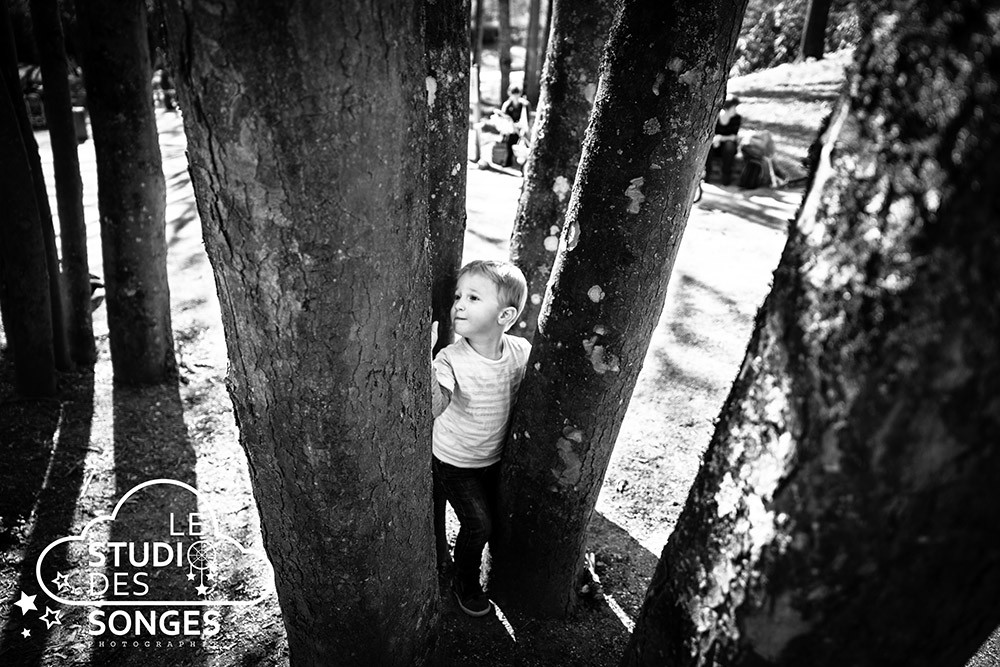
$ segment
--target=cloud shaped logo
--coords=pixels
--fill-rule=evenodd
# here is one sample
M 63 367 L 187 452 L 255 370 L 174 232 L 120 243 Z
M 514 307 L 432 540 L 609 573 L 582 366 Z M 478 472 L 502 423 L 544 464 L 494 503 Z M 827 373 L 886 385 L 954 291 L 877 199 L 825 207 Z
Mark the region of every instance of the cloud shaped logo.
M 91 520 L 78 535 L 60 538 L 47 545 L 38 558 L 35 569 L 37 582 L 46 595 L 62 604 L 80 606 L 250 606 L 260 602 L 273 593 L 273 569 L 262 550 L 244 548 L 239 541 L 222 532 L 214 514 L 194 487 L 173 479 L 156 479 L 139 484 L 123 495 L 111 513 Z

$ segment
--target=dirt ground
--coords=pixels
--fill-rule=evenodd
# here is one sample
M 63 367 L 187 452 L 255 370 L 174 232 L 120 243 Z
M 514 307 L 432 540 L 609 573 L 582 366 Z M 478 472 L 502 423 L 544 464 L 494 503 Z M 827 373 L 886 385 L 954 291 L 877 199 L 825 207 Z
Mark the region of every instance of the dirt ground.
M 144 479 L 172 478 L 197 488 L 196 495 L 172 488 L 173 495 L 137 496 L 120 510 L 142 526 L 157 526 L 166 509 L 213 513 L 217 528 L 249 550 L 261 549 L 260 528 L 225 384 L 227 361 L 214 283 L 204 251 L 185 162 L 183 130 L 176 114 L 159 113 L 168 198 L 168 262 L 180 382 L 175 386 L 123 390 L 112 385 L 104 306 L 95 311 L 100 357 L 93 371 L 67 375 L 58 401 L 18 401 L 11 398 L 9 359 L 0 356 L 0 534 L 0 665 L 286 665 L 287 645 L 276 599 L 269 591 L 267 567 L 225 562 L 212 571 L 209 597 L 264 601 L 220 611 L 218 635 L 189 645 L 162 631 L 151 637 L 152 646 L 112 644 L 113 636 L 90 637 L 89 607 L 57 603 L 35 582 L 35 565 L 46 546 L 60 537 L 79 534 L 93 519 L 110 513 L 126 491 Z M 433 665 L 617 665 L 656 562 L 682 506 L 717 413 L 742 358 L 755 313 L 766 292 L 801 191 L 745 191 L 708 185 L 692 214 L 671 281 L 664 313 L 656 330 L 596 508 L 588 539 L 604 594 L 588 601 L 569 622 L 537 621 L 502 613 L 475 620 L 465 616 L 443 596 L 441 628 Z M 505 258 L 520 179 L 470 166 L 466 258 Z M 86 566 L 70 552 L 53 551 L 41 571 L 62 596 L 83 595 L 84 584 L 73 580 Z M 92 141 L 81 146 L 93 273 L 101 274 Z M 835 66 L 809 84 L 822 86 L 800 124 L 818 126 L 826 92 L 838 84 Z M 744 81 L 748 106 L 745 117 L 768 113 L 767 81 Z M 163 590 L 182 596 L 185 581 L 164 581 Z M 789 139 L 789 161 L 804 146 Z M 46 160 L 48 136 L 37 134 Z M 795 127 L 786 134 L 806 136 L 808 128 Z M 105 526 L 112 536 L 129 537 L 114 526 Z M 973 667 L 998 664 L 987 656 Z M 35 607 L 17 604 L 33 594 Z M 69 579 L 65 594 L 58 577 Z

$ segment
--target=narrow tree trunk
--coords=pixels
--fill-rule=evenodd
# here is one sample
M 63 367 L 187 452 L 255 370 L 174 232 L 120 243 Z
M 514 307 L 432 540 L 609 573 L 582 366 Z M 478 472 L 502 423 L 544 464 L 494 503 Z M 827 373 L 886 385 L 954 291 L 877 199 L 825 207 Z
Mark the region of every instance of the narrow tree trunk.
M 682 515 L 664 550 L 625 659 L 625 665 L 660 665 L 963 666 L 1000 622 L 1000 543 L 996 536 L 999 496 L 1000 352 L 995 335 L 1000 326 L 999 199 L 994 183 L 1000 166 L 1000 127 L 994 93 L 1000 81 L 999 59 L 1000 39 L 989 17 L 998 9 L 997 1 L 958 9 L 947 3 L 881 3 L 886 13 L 875 29 L 881 40 L 862 48 L 850 99 L 841 104 L 826 134 L 819 171 L 793 229 L 740 371 Z
M 529 339 L 533 338 L 547 281 L 552 267 L 577 171 L 584 136 L 597 90 L 601 58 L 614 15 L 615 3 L 611 0 L 559 0 L 553 4 L 552 27 L 553 33 L 542 83 L 541 101 L 535 123 L 533 147 L 529 155 L 510 244 L 511 258 L 525 274 L 529 286 L 527 303 L 512 331 Z
M 468 19 L 470 8 L 468 1 L 452 3 L 430 3 L 426 5 L 425 35 L 428 58 L 428 144 L 426 161 L 430 191 L 428 214 L 431 245 L 432 303 L 432 319 L 438 322 L 438 339 L 434 354 L 449 343 L 453 336 L 450 308 L 454 300 L 455 278 L 462 259 L 466 221 L 466 171 L 469 122 L 469 80 Z M 445 525 L 446 510 L 444 494 L 436 494 L 434 500 L 434 522 L 437 558 L 439 562 L 448 559 L 448 546 Z
M 483 5 L 486 0 L 474 0 L 475 5 L 473 35 L 472 38 L 472 59 L 475 79 L 473 83 L 475 87 L 475 105 L 473 109 L 473 119 L 474 123 L 480 119 L 482 103 L 482 88 L 481 81 L 483 38 Z
M 466 221 L 466 171 L 469 123 L 468 104 L 469 79 L 467 30 L 470 7 L 466 1 L 453 3 L 434 3 L 427 6 L 425 34 L 429 75 L 426 82 L 428 93 L 428 149 L 426 162 L 430 191 L 428 211 L 431 245 L 433 319 L 439 322 L 439 350 L 452 339 L 450 309 L 453 299 L 456 274 L 462 259 Z
M 58 254 L 51 212 L 38 148 L 23 100 L 17 72 L 18 57 L 9 16 L 4 5 L 2 24 L 0 28 L 0 45 L 5 84 L 8 88 L 8 93 L 14 104 L 15 119 L 22 138 L 22 142 L 31 172 L 30 187 L 36 201 L 36 208 L 44 245 L 48 279 L 49 302 L 52 315 L 48 319 L 52 332 L 44 336 L 51 339 L 56 367 L 60 370 L 70 370 L 72 366 L 66 332 Z
M 528 11 L 528 20 L 524 68 L 524 94 L 530 103 L 532 109 L 537 109 L 539 98 L 539 34 L 540 6 L 541 0 L 529 0 Z
M 691 206 L 692 192 L 707 152 L 709 132 L 722 99 L 745 4 L 718 0 L 696 5 L 678 0 L 638 0 L 625 3 L 610 33 L 601 80 L 566 223 L 513 419 L 504 457 L 501 522 L 496 561 L 497 589 L 536 614 L 564 615 L 574 606 L 586 531 L 619 428 L 664 301 L 669 276 Z
M 825 36 L 832 0 L 809 0 L 805 16 L 800 49 L 800 58 L 805 59 L 810 57 L 819 59 L 823 57 L 825 48 Z
M 510 0 L 498 0 L 498 15 L 499 29 L 497 46 L 500 72 L 500 87 L 498 103 L 502 103 L 506 98 L 508 89 L 510 85 L 511 59 L 511 35 L 510 12 Z
M 545 70 L 547 58 L 550 33 L 552 26 L 552 21 L 554 0 L 546 0 L 546 6 L 545 17 L 541 35 L 540 54 L 540 60 L 538 68 L 539 76 L 539 98 L 541 89 L 541 75 Z
M 33 188 L 31 171 L 15 110 L 18 104 L 23 110 L 23 98 L 19 95 L 12 97 L 9 83 L 10 63 L 4 58 L 0 91 L 0 176 L 0 201 L 4 201 L 4 210 L 0 220 L 0 305 L 3 309 L 3 322 L 8 344 L 14 362 L 15 390 L 22 396 L 53 396 L 56 391 L 56 382 L 48 272 L 39 216 Z M 10 35 L 6 9 L 4 4 L 0 9 L 0 29 Z
M 165 186 L 152 95 L 145 6 L 143 0 L 77 0 L 77 11 L 84 48 L 83 57 L 87 93 L 96 153 L 103 261 L 112 362 L 115 380 L 129 385 L 163 382 L 174 375 L 175 367 L 166 266 L 165 216 Z
M 433 554 L 428 448 L 431 435 L 428 352 L 430 276 L 428 250 L 427 116 L 431 108 L 425 56 L 423 3 L 398 1 L 279 5 L 231 0 L 220 11 L 176 0 L 167 4 L 169 42 L 176 62 L 194 187 L 202 217 L 206 248 L 215 273 L 231 365 L 231 392 L 261 517 L 265 546 L 272 562 L 293 665 L 411 665 L 429 649 L 438 600 Z
M 93 332 L 89 265 L 87 251 L 87 233 L 84 214 L 82 186 L 77 148 L 77 138 L 68 79 L 68 66 L 57 0 L 31 0 L 31 12 L 36 42 L 45 46 L 40 51 L 42 73 L 44 85 L 44 107 L 52 149 L 59 222 L 65 292 L 64 308 L 68 347 L 73 362 L 84 365 L 93 364 L 96 359 L 96 349 Z

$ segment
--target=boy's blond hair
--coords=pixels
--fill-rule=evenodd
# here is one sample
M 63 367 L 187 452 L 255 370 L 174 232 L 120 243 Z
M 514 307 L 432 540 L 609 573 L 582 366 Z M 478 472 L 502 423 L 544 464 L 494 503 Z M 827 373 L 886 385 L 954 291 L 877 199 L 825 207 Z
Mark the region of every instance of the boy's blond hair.
M 527 288 L 526 280 L 521 270 L 513 263 L 489 260 L 475 260 L 462 267 L 456 276 L 456 280 L 466 274 L 481 275 L 487 277 L 497 288 L 500 304 L 505 307 L 511 306 L 517 308 L 517 316 L 521 313 L 526 302 Z

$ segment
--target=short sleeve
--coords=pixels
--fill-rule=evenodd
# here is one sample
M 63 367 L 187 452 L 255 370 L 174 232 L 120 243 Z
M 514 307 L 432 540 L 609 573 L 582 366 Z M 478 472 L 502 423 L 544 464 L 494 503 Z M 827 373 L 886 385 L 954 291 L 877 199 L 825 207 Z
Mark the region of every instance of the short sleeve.
M 439 384 L 450 392 L 454 393 L 456 383 L 455 378 L 454 369 L 448 351 L 448 347 L 440 351 L 433 361 L 433 367 L 435 379 Z

